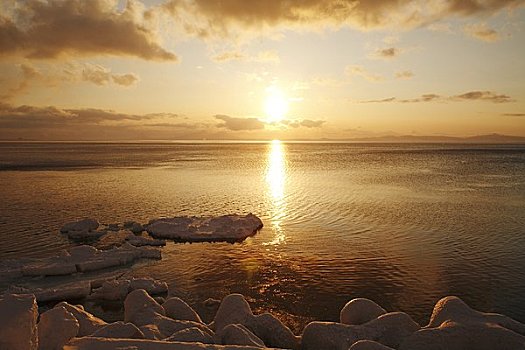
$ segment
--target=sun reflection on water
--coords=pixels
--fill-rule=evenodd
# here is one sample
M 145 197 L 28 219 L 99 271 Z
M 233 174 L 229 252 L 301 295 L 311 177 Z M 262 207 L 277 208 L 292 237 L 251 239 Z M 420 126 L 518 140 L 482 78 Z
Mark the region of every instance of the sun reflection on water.
M 271 242 L 264 243 L 267 245 L 277 245 L 285 242 L 286 236 L 282 227 L 282 221 L 286 215 L 286 200 L 285 193 L 286 171 L 286 163 L 285 148 L 282 142 L 278 140 L 273 140 L 269 145 L 267 161 L 266 176 L 266 182 L 268 186 L 268 195 L 271 202 L 271 223 L 273 231 L 275 235 Z

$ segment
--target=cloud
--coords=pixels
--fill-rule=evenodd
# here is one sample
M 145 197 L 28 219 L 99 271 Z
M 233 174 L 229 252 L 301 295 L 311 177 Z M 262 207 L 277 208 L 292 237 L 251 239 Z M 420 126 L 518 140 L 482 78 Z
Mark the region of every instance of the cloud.
M 406 71 L 399 71 L 395 73 L 395 77 L 398 79 L 410 79 L 414 77 L 414 73 L 413 72 L 409 70 L 404 70 Z
M 393 97 L 382 99 L 359 101 L 359 103 L 390 103 L 392 102 L 403 103 L 437 102 L 454 101 L 482 101 L 494 103 L 508 103 L 516 101 L 509 96 L 504 94 L 500 94 L 490 91 L 472 91 L 461 94 L 446 97 L 436 94 L 424 94 L 417 98 L 407 99 L 400 99 Z
M 317 128 L 322 127 L 325 122 L 326 124 L 326 121 L 322 120 L 311 120 L 305 119 L 300 122 L 300 125 L 307 128 Z
M 499 33 L 495 30 L 491 28 L 487 27 L 485 23 L 480 24 L 468 25 L 464 27 L 464 33 L 473 38 L 487 42 L 492 42 L 499 41 L 500 37 Z
M 112 78 L 113 82 L 119 85 L 124 86 L 130 86 L 135 84 L 139 79 L 137 75 L 133 73 L 126 73 L 128 74 L 116 75 L 112 75 Z
M 141 122 L 160 119 L 169 120 L 180 117 L 179 115 L 170 113 L 137 115 L 133 114 L 119 113 L 114 111 L 91 108 L 79 109 L 63 109 L 52 106 L 44 107 L 39 107 L 23 105 L 16 107 L 6 103 L 0 103 L 0 127 L 7 127 L 14 128 L 18 127 L 23 128 L 38 126 L 40 125 L 49 127 L 59 124 L 62 126 L 104 124 L 119 122 Z
M 246 118 L 232 117 L 225 115 L 214 115 L 215 118 L 223 122 L 217 125 L 220 128 L 225 128 L 232 131 L 236 131 L 259 130 L 264 129 L 265 125 L 266 124 L 256 118 Z
M 176 19 L 188 33 L 201 37 L 222 36 L 238 37 L 238 33 L 243 34 L 247 31 L 261 31 L 277 29 L 307 29 L 316 30 L 320 27 L 332 27 L 349 26 L 360 29 L 395 28 L 413 28 L 424 25 L 429 25 L 451 17 L 464 17 L 492 15 L 505 8 L 510 9 L 523 5 L 523 0 L 432 0 L 428 1 L 414 0 L 380 0 L 368 1 L 346 0 L 283 0 L 261 1 L 231 0 L 216 1 L 210 0 L 169 0 L 162 8 Z
M 22 74 L 20 82 L 15 86 L 9 89 L 5 94 L 0 96 L 1 99 L 8 100 L 25 93 L 31 85 L 32 81 L 42 78 L 42 73 L 37 69 L 33 66 L 29 64 L 22 64 L 19 65 Z
M 355 65 L 350 65 L 345 68 L 345 74 L 349 76 L 359 76 L 369 81 L 373 82 L 377 82 L 383 80 L 383 77 L 380 75 L 371 73 L 364 68 L 363 66 Z
M 393 47 L 389 47 L 391 48 L 378 49 L 375 53 L 375 57 L 380 58 L 387 59 L 391 59 L 397 57 L 400 53 L 400 49 Z
M 359 101 L 359 103 L 365 103 L 363 104 L 374 103 L 382 103 L 393 102 L 397 102 L 397 99 L 394 97 L 389 97 L 391 98 L 377 99 L 369 100 Z
M 89 63 L 71 62 L 67 62 L 64 66 L 35 65 L 28 63 L 13 66 L 20 68 L 20 74 L 16 78 L 8 80 L 4 83 L 6 89 L 6 93 L 0 95 L 0 99 L 5 100 L 10 100 L 24 94 L 31 88 L 38 85 L 42 85 L 48 87 L 71 83 L 82 82 L 86 82 L 101 86 L 107 85 L 113 83 L 120 86 L 126 87 L 136 84 L 140 79 L 135 73 L 116 74 L 112 73 L 110 69 L 99 65 L 94 65 Z
M 525 113 L 506 113 L 502 114 L 503 116 L 516 117 L 525 117 Z
M 458 95 L 452 97 L 452 99 L 465 100 L 479 100 L 491 102 L 496 103 L 503 103 L 514 102 L 516 101 L 509 96 L 504 94 L 498 94 L 494 92 L 490 91 L 473 91 Z
M 281 124 L 294 128 L 304 127 L 307 128 L 319 128 L 323 126 L 326 122 L 327 121 L 321 120 L 297 119 L 294 119 L 296 120 L 284 120 L 280 122 Z
M 51 0 L 45 1 L 31 0 L 17 2 L 7 15 L 0 15 L 0 56 L 19 56 L 36 59 L 51 59 L 66 55 L 84 56 L 101 55 L 130 56 L 137 57 L 148 60 L 167 61 L 177 61 L 177 56 L 162 47 L 155 31 L 149 24 L 142 5 L 139 1 L 129 1 L 122 12 L 117 9 L 116 2 L 101 0 Z
M 121 86 L 130 86 L 134 84 L 139 80 L 138 76 L 133 73 L 121 74 L 112 74 L 109 69 L 99 65 L 85 64 L 82 66 L 81 80 L 93 83 L 97 85 L 106 85 L 111 82 Z
M 227 51 L 216 55 L 211 58 L 217 62 L 235 61 L 256 62 L 269 62 L 278 63 L 280 60 L 277 52 L 273 51 L 262 51 L 255 55 L 250 55 L 246 53 L 238 51 Z

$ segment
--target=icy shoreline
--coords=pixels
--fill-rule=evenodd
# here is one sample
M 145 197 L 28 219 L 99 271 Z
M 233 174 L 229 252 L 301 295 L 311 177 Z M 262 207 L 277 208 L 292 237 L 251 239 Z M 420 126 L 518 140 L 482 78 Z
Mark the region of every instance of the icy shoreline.
M 435 304 L 429 324 L 423 327 L 404 312 L 389 312 L 373 301 L 364 298 L 352 299 L 341 309 L 338 322 L 311 321 L 299 334 L 294 334 L 291 329 L 270 313 L 254 314 L 244 296 L 232 293 L 220 300 L 207 300 L 204 304 L 214 320 L 208 323 L 189 305 L 170 291 L 166 283 L 150 278 L 137 278 L 125 276 L 124 270 L 143 260 L 160 260 L 165 238 L 177 241 L 238 241 L 256 233 L 262 226 L 262 221 L 253 214 L 243 215 L 228 215 L 212 218 L 180 217 L 153 220 L 144 225 L 132 221 L 122 224 L 101 225 L 94 219 L 85 219 L 63 225 L 61 232 L 74 240 L 94 243 L 106 248 L 101 250 L 89 245 L 77 246 L 48 259 L 22 259 L 5 261 L 0 264 L 0 282 L 10 285 L 0 297 L 0 350 L 54 350 L 131 349 L 136 350 L 211 349 L 226 349 L 375 350 L 397 349 L 402 350 L 525 349 L 525 325 L 503 315 L 477 312 L 455 296 L 444 297 Z M 123 310 L 123 317 L 110 323 L 88 312 L 76 303 L 109 302 Z
M 59 302 L 51 309 L 40 314 L 34 294 L 4 294 L 0 299 L 0 348 L 12 350 L 54 350 L 131 349 L 135 350 L 216 349 L 243 349 L 360 350 L 430 350 L 491 349 L 512 350 L 523 349 L 525 345 L 525 325 L 503 315 L 479 312 L 472 309 L 460 299 L 453 296 L 445 297 L 436 303 L 429 324 L 422 328 L 404 312 L 388 312 L 371 300 L 361 298 L 350 300 L 340 312 L 340 322 L 310 322 L 300 335 L 296 335 L 278 319 L 269 313 L 254 315 L 245 298 L 239 294 L 230 294 L 221 301 L 211 323 L 205 324 L 197 312 L 181 299 L 167 293 L 168 298 L 154 298 L 144 289 L 131 289 L 133 281 L 117 282 L 113 281 L 106 285 L 104 293 L 121 298 L 124 310 L 124 320 L 109 323 L 89 313 L 80 305 L 72 305 L 65 301 Z M 134 281 L 145 288 L 157 286 L 163 292 L 165 283 L 153 280 Z M 112 294 L 115 290 L 123 293 Z

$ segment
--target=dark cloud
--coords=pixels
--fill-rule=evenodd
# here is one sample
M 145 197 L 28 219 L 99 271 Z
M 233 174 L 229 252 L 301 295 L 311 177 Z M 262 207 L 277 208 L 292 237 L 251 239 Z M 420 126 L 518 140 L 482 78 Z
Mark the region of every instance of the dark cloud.
M 472 91 L 465 93 L 447 97 L 436 94 L 424 94 L 417 98 L 409 99 L 399 99 L 395 97 L 385 98 L 386 99 L 360 101 L 360 103 L 391 103 L 389 102 L 406 103 L 433 102 L 440 101 L 483 101 L 495 103 L 505 103 L 514 102 L 516 101 L 509 96 L 504 94 L 500 94 L 490 91 Z
M 221 128 L 225 128 L 232 131 L 240 131 L 255 130 L 259 130 L 264 129 L 265 125 L 263 122 L 255 118 L 244 118 L 232 117 L 225 115 L 214 115 L 215 118 L 223 122 L 217 125 L 217 126 Z
M 525 113 L 506 113 L 502 114 L 503 116 L 516 117 L 525 117 Z
M 212 35 L 229 35 L 233 29 L 252 29 L 261 30 L 281 26 L 289 29 L 295 26 L 306 27 L 310 26 L 341 25 L 348 25 L 364 29 L 386 27 L 413 27 L 435 22 L 451 16 L 462 16 L 489 15 L 495 13 L 504 8 L 512 8 L 523 4 L 524 0 L 433 0 L 429 1 L 415 0 L 370 0 L 366 1 L 350 0 L 283 0 L 261 1 L 231 0 L 170 0 L 162 7 L 168 12 L 184 23 L 184 27 L 189 33 L 203 37 L 208 37 Z
M 114 112 L 110 110 L 92 109 L 63 109 L 52 106 L 47 107 L 23 106 L 13 106 L 9 104 L 0 102 L 0 139 L 14 139 L 19 138 L 53 140 L 107 140 L 142 139 L 186 139 L 190 138 L 200 139 L 208 134 L 212 126 L 201 123 L 182 122 L 183 116 L 171 113 L 155 113 L 138 115 Z
M 83 109 L 62 109 L 52 106 L 44 107 L 26 106 L 28 105 L 15 106 L 5 103 L 0 103 L 0 127 L 13 128 L 26 128 L 28 127 L 62 125 L 61 126 L 102 124 L 110 122 L 114 122 L 145 121 L 159 118 L 160 115 L 163 118 L 179 118 L 177 114 L 164 113 L 160 114 L 151 114 L 137 115 L 120 113 L 109 110 L 95 109 L 91 108 Z
M 116 7 L 116 3 L 100 0 L 50 0 L 46 1 L 32 0 L 17 2 L 15 7 L 10 10 L 9 17 L 0 15 L 0 56 L 19 55 L 24 57 L 41 59 L 56 58 L 63 55 L 104 55 L 133 56 L 148 60 L 169 61 L 177 61 L 176 55 L 168 51 L 161 46 L 156 34 L 144 18 L 144 11 L 134 1 L 128 2 L 124 10 L 119 12 Z
M 512 102 L 516 101 L 509 96 L 504 94 L 498 94 L 494 92 L 490 91 L 473 91 L 462 94 L 451 97 L 454 99 L 465 100 L 478 100 L 487 101 L 495 103 L 505 103 Z
M 381 103 L 394 102 L 398 100 L 394 97 L 389 97 L 391 98 L 378 99 L 372 100 L 367 100 L 361 101 L 358 103 Z
M 391 48 L 380 49 L 376 51 L 376 56 L 380 58 L 389 59 L 390 59 L 394 58 L 398 56 L 400 52 L 400 50 L 394 47 L 389 47 Z

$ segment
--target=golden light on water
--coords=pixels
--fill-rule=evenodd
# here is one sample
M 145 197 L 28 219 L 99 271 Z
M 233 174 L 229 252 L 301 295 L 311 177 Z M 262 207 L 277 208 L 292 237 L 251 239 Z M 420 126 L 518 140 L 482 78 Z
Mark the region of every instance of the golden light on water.
M 265 110 L 268 122 L 279 122 L 283 120 L 289 108 L 287 99 L 283 92 L 278 87 L 272 86 L 267 89 L 267 95 L 265 101 Z
M 286 198 L 285 194 L 286 172 L 286 162 L 285 147 L 280 140 L 273 140 L 269 145 L 267 162 L 266 177 L 266 181 L 268 188 L 268 195 L 271 202 L 271 224 L 275 235 L 272 241 L 265 244 L 267 245 L 276 245 L 284 242 L 286 238 L 281 225 L 283 219 L 286 215 Z

